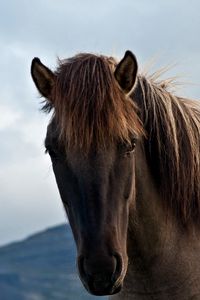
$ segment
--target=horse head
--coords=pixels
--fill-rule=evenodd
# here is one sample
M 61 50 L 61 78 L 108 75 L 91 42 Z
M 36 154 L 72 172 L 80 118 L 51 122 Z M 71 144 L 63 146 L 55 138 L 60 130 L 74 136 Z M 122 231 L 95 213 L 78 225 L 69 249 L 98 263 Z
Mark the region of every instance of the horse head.
M 51 159 L 58 187 L 73 233 L 77 248 L 77 263 L 81 280 L 88 291 L 96 295 L 105 295 L 117 293 L 121 289 L 128 265 L 127 246 L 127 239 L 128 223 L 130 210 L 134 208 L 135 190 L 135 182 L 134 151 L 137 139 L 142 133 L 142 128 L 137 115 L 136 107 L 128 95 L 135 84 L 137 72 L 137 64 L 135 56 L 128 50 L 124 57 L 118 64 L 107 57 L 88 54 L 78 55 L 61 63 L 57 71 L 53 72 L 42 64 L 38 58 L 33 59 L 31 72 L 33 79 L 39 91 L 46 99 L 44 109 L 48 110 L 53 109 L 54 113 L 47 130 L 45 145 Z

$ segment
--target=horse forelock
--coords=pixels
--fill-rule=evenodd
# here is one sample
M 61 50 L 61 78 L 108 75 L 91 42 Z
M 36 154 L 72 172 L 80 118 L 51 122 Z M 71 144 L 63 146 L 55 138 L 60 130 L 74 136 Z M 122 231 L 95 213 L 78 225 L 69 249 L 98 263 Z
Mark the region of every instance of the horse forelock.
M 67 60 L 61 61 L 56 73 L 57 78 L 54 89 L 54 102 L 55 116 L 59 126 L 60 134 L 60 138 L 67 148 L 77 148 L 86 153 L 90 150 L 91 146 L 95 146 L 96 149 L 108 147 L 113 141 L 118 140 L 126 142 L 130 142 L 133 135 L 137 136 L 142 134 L 143 130 L 137 114 L 137 110 L 136 106 L 132 100 L 124 94 L 118 85 L 114 77 L 114 70 L 116 63 L 114 59 L 103 56 L 99 56 L 91 54 L 80 54 Z

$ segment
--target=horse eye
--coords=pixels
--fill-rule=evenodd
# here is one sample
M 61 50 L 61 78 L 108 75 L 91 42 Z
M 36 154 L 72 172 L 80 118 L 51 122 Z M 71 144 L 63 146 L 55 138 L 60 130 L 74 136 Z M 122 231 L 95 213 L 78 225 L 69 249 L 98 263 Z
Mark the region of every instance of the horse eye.
M 126 149 L 125 156 L 129 156 L 130 154 L 134 152 L 136 144 L 136 140 L 134 139 L 131 143 L 126 146 Z
M 136 140 L 135 138 L 133 139 L 128 143 L 129 142 L 124 143 L 120 143 L 119 146 L 119 150 L 122 156 L 127 157 L 129 156 L 134 152 L 136 144 Z

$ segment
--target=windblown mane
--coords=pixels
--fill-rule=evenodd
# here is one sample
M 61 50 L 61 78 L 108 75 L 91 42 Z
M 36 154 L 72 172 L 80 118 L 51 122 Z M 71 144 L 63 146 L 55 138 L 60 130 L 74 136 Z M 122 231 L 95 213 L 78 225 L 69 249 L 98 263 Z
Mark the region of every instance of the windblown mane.
M 182 224 L 186 225 L 191 222 L 195 223 L 200 222 L 200 125 L 200 105 L 198 102 L 178 97 L 168 91 L 169 85 L 167 81 L 156 82 L 151 78 L 146 78 L 143 76 L 138 76 L 137 86 L 133 92 L 132 97 L 136 101 L 140 111 L 140 117 L 144 126 L 147 136 L 145 143 L 145 147 L 147 158 L 150 168 L 160 192 L 161 198 L 165 200 L 165 204 L 172 209 L 178 219 Z
M 113 71 L 115 63 L 114 59 L 103 56 L 99 56 L 91 54 L 80 54 L 72 58 L 61 61 L 56 73 L 57 78 L 54 90 L 54 101 L 53 105 L 55 109 L 55 116 L 59 125 L 60 137 L 66 147 L 79 149 L 86 154 L 93 145 L 97 149 L 106 147 L 115 140 L 120 140 L 129 143 L 133 135 L 140 135 L 142 131 L 142 126 L 136 112 L 136 106 L 130 99 L 126 97 L 119 87 L 114 77 Z M 43 108 L 48 109 L 49 102 Z

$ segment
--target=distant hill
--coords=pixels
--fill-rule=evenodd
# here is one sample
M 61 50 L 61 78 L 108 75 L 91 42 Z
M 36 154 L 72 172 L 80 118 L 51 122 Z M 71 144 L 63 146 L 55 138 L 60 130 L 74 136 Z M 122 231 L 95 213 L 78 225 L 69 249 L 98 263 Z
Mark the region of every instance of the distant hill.
M 92 296 L 87 293 L 83 287 L 78 277 L 75 265 L 75 254 L 76 252 L 74 243 L 69 225 L 62 225 L 47 230 L 31 236 L 24 241 L 11 244 L 0 248 L 0 300 L 70 300 L 88 300 L 101 299 L 98 297 Z

